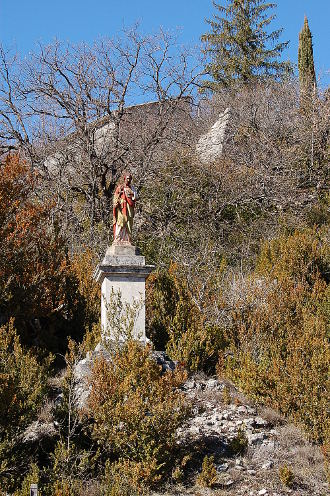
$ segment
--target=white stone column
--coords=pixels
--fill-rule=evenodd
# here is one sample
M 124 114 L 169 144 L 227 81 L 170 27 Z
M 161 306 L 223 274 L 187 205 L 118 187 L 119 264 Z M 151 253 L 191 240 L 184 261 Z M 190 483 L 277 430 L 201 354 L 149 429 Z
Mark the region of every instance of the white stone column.
M 112 296 L 116 299 L 116 295 L 120 294 L 121 301 L 124 307 L 128 305 L 133 309 L 134 302 L 139 308 L 137 313 L 133 331 L 133 338 L 146 342 L 145 325 L 145 281 L 149 274 L 154 270 L 154 266 L 145 264 L 145 257 L 141 256 L 138 248 L 130 245 L 124 245 L 114 244 L 107 249 L 104 259 L 97 269 L 95 275 L 96 280 L 101 283 L 101 316 L 102 338 L 113 340 L 118 339 L 109 321 L 109 306 Z

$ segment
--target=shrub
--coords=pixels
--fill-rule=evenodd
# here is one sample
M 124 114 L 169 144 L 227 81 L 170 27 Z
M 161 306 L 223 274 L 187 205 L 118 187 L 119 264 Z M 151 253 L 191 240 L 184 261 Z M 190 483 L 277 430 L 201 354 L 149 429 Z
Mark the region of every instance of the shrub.
M 181 482 L 182 481 L 184 477 L 184 473 L 183 469 L 179 466 L 178 466 L 174 468 L 172 472 L 172 476 L 173 480 L 177 482 Z
M 202 370 L 209 373 L 214 373 L 220 349 L 224 349 L 225 343 L 222 330 L 207 319 L 203 308 L 199 308 L 193 300 L 192 294 L 183 276 L 176 265 L 172 264 L 169 271 L 153 275 L 148 285 L 148 295 L 147 306 L 148 310 L 147 327 L 150 337 L 161 347 L 166 345 L 167 354 L 192 371 Z
M 81 399 L 82 388 L 81 379 L 76 373 L 76 368 L 79 362 L 86 357 L 87 346 L 92 338 L 88 336 L 87 342 L 79 344 L 70 339 L 65 357 L 66 369 L 61 378 L 61 400 L 56 406 L 53 411 L 58 430 L 58 434 L 53 452 L 49 453 L 49 462 L 44 471 L 48 486 L 48 491 L 52 494 L 73 496 L 82 494 L 85 487 L 96 475 L 100 459 L 100 454 L 90 438 L 90 427 L 82 412 Z
M 22 483 L 21 488 L 16 491 L 15 491 L 13 496 L 26 496 L 30 494 L 30 488 L 31 484 L 38 484 L 39 482 L 40 469 L 34 464 L 31 464 L 31 465 L 30 469 L 28 473 L 25 477 Z M 38 495 L 41 496 L 42 494 L 39 489 L 38 491 Z
M 101 292 L 99 283 L 95 280 L 93 276 L 96 265 L 98 261 L 95 253 L 90 249 L 87 248 L 73 255 L 70 262 L 70 270 L 77 280 L 78 284 L 79 306 L 76 311 L 82 313 L 81 320 L 86 328 L 90 330 L 92 326 L 98 322 L 100 317 L 100 308 Z
M 63 320 L 70 318 L 74 302 L 75 287 L 70 275 L 69 266 L 66 247 L 58 225 L 53 225 L 50 221 L 53 206 L 51 202 L 40 202 L 36 193 L 39 178 L 36 173 L 31 172 L 31 168 L 16 156 L 8 156 L 4 162 L 0 164 L 0 311 L 6 318 L 15 317 L 17 330 L 27 343 L 31 344 L 33 338 L 50 342 L 50 332 L 45 332 L 41 325 L 35 325 L 35 319 L 52 322 L 52 329 L 55 321 L 64 325 Z
M 114 463 L 106 462 L 105 474 L 102 482 L 101 491 L 102 496 L 140 496 L 147 493 L 147 490 L 144 485 L 144 480 L 148 480 L 149 475 L 153 468 L 154 467 L 148 467 L 148 464 L 143 462 L 134 462 L 122 459 Z
M 185 371 L 178 369 L 172 373 L 161 374 L 160 368 L 150 356 L 150 349 L 135 341 L 129 340 L 112 354 L 111 361 L 100 359 L 94 364 L 91 380 L 91 390 L 88 402 L 87 415 L 93 420 L 93 437 L 111 460 L 120 460 L 121 464 L 130 463 L 136 481 L 140 480 L 152 484 L 161 479 L 173 465 L 176 448 L 176 430 L 187 418 L 189 410 L 183 395 L 178 389 L 186 377 Z
M 227 375 L 249 395 L 265 404 L 275 408 L 299 422 L 303 422 L 312 439 L 324 443 L 329 435 L 329 418 L 327 414 L 327 401 L 328 367 L 330 350 L 327 335 L 327 330 L 329 319 L 329 250 L 324 232 L 308 229 L 304 231 L 298 231 L 263 245 L 256 271 L 251 277 L 253 291 L 244 298 L 238 300 L 232 312 L 232 323 L 226 331 L 232 353 L 220 354 L 218 371 L 222 375 Z
M 222 399 L 224 403 L 228 405 L 231 404 L 232 400 L 230 390 L 231 389 L 227 386 L 225 386 L 222 393 Z
M 229 444 L 229 448 L 230 454 L 234 456 L 243 454 L 246 450 L 248 446 L 248 440 L 245 432 L 243 429 L 239 428 L 237 435 L 231 440 Z
M 294 475 L 292 471 L 287 465 L 284 465 L 279 468 L 279 476 L 281 481 L 283 485 L 289 488 L 291 488 L 293 485 L 294 479 Z
M 31 455 L 27 443 L 23 443 L 22 438 L 25 430 L 36 418 L 47 391 L 47 375 L 50 359 L 41 366 L 31 351 L 25 351 L 21 345 L 14 326 L 13 319 L 8 324 L 0 328 L 0 473 L 3 489 L 11 490 L 18 487 L 24 475 L 30 470 Z
M 95 463 L 98 458 L 98 454 L 89 449 L 84 449 L 79 443 L 75 444 L 72 440 L 67 440 L 60 439 L 55 446 L 54 452 L 50 454 L 50 466 L 43 471 L 44 478 L 47 482 L 44 486 L 45 492 L 54 496 L 80 496 L 86 492 L 84 490 L 87 484 L 92 478 L 93 472 L 95 475 Z
M 214 462 L 214 456 L 205 456 L 203 460 L 201 472 L 197 478 L 197 482 L 200 486 L 212 488 L 217 482 L 218 477 L 217 474 L 216 468 Z

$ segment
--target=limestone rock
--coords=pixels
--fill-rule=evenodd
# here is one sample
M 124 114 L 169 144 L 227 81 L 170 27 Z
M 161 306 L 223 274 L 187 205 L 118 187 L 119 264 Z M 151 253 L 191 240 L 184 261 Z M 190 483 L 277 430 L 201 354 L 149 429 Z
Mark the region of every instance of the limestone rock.
M 54 422 L 42 422 L 38 420 L 30 424 L 23 434 L 22 439 L 23 443 L 33 442 L 40 441 L 40 439 L 48 437 L 52 437 L 56 435 L 57 431 Z
M 167 355 L 164 351 L 153 351 L 151 355 L 158 365 L 162 368 L 162 372 L 164 373 L 168 371 L 173 371 L 176 367 L 176 362 L 172 361 Z
M 230 110 L 228 107 L 224 112 L 220 114 L 218 119 L 208 132 L 200 137 L 197 143 L 196 147 L 196 151 L 201 161 L 204 163 L 212 162 L 220 158 L 222 153 L 224 140 L 230 114 Z

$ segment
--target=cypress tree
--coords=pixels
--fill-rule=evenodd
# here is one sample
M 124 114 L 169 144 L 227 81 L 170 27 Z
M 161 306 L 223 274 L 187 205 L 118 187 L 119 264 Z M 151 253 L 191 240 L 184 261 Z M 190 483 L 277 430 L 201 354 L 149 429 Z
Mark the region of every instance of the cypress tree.
M 308 20 L 305 15 L 304 25 L 299 35 L 298 62 L 298 67 L 301 93 L 307 92 L 310 93 L 314 88 L 316 84 L 316 80 L 315 73 L 313 52 L 312 35 L 308 24 Z
M 310 146 L 306 151 L 306 156 L 305 163 L 306 169 L 305 173 L 311 177 L 311 172 L 314 168 L 315 156 L 315 111 L 317 107 L 315 107 L 316 101 L 316 81 L 314 63 L 312 37 L 307 18 L 305 15 L 303 27 L 299 34 L 298 60 L 298 64 L 300 88 L 300 107 L 301 113 L 304 119 L 305 129 L 305 134 L 310 137 Z
M 205 87 L 215 90 L 220 86 L 229 86 L 237 81 L 248 83 L 270 77 L 277 79 L 290 71 L 290 64 L 277 60 L 289 42 L 277 42 L 283 30 L 282 28 L 271 32 L 268 28 L 269 24 L 275 19 L 276 15 L 267 13 L 277 5 L 273 3 L 267 3 L 263 0 L 226 0 L 224 6 L 213 1 L 216 12 L 211 20 L 206 20 L 212 31 L 200 37 L 204 45 L 203 51 L 208 59 L 205 70 L 213 79 L 205 83 Z

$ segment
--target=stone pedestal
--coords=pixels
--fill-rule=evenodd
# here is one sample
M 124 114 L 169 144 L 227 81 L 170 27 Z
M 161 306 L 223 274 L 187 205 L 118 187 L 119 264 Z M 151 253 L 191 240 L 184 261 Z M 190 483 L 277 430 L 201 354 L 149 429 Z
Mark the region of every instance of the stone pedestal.
M 145 327 L 145 281 L 149 274 L 154 270 L 154 266 L 145 264 L 145 257 L 140 255 L 140 251 L 137 247 L 130 245 L 124 245 L 114 244 L 107 249 L 104 259 L 97 269 L 95 275 L 96 280 L 101 284 L 101 316 L 102 338 L 112 340 L 121 339 L 117 332 L 109 321 L 109 306 L 119 293 L 124 312 L 128 305 L 132 310 L 134 306 L 139 307 L 136 313 L 132 337 L 146 342 Z

